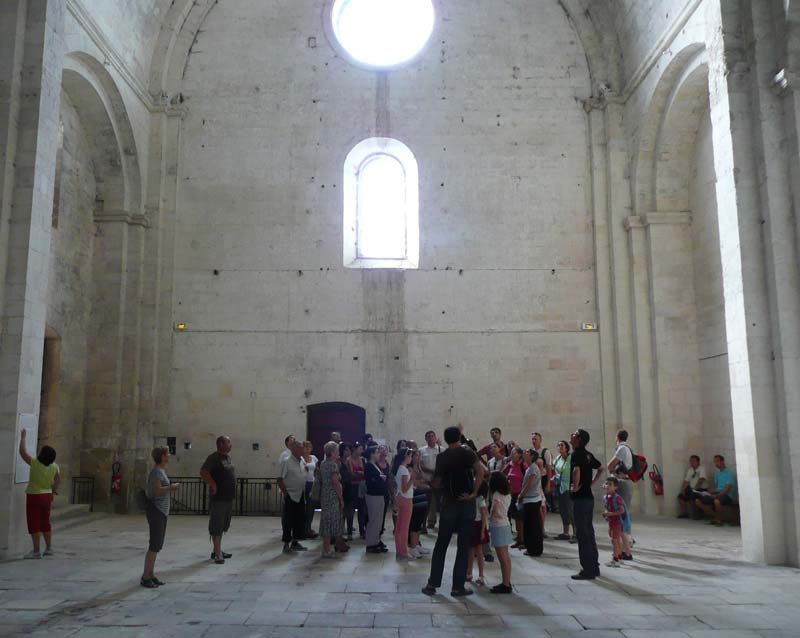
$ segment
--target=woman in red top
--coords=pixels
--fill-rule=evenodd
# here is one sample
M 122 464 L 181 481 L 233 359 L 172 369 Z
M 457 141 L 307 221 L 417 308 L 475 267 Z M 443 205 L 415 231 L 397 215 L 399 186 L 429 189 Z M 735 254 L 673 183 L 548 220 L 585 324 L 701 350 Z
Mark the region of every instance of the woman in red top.
M 522 487 L 524 477 L 527 467 L 523 460 L 523 450 L 517 447 L 512 450 L 510 460 L 502 471 L 508 476 L 511 492 L 511 504 L 509 508 L 509 518 L 516 522 L 516 530 L 517 534 L 515 542 L 511 547 L 514 548 L 524 548 L 523 533 L 523 521 L 521 508 L 517 508 L 517 500 Z
M 366 519 L 365 482 L 365 468 L 362 456 L 363 452 L 363 445 L 360 443 L 356 443 L 349 459 L 349 465 L 351 472 L 350 486 L 351 492 L 351 501 L 354 507 L 358 512 L 358 522 L 360 538 L 365 538 Z

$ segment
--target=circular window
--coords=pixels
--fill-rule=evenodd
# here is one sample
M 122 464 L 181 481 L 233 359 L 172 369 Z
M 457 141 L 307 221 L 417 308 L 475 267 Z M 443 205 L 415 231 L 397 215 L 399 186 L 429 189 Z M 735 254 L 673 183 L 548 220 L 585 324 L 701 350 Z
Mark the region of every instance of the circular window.
M 347 53 L 358 62 L 375 67 L 391 67 L 409 61 L 423 49 L 433 30 L 435 14 L 432 0 L 335 0 L 332 11 L 332 25 L 335 36 Z

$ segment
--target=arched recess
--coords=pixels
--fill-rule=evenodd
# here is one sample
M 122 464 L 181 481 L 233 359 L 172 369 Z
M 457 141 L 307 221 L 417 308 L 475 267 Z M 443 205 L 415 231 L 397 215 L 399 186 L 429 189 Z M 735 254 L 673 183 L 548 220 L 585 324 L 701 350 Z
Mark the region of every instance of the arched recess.
M 639 130 L 639 135 L 637 151 L 633 161 L 631 185 L 633 190 L 632 198 L 635 215 L 641 215 L 657 210 L 656 196 L 657 190 L 656 170 L 658 163 L 657 153 L 659 140 L 663 139 L 664 124 L 670 104 L 674 104 L 676 95 L 681 85 L 681 79 L 686 77 L 687 72 L 705 63 L 705 47 L 697 42 L 678 52 L 664 71 L 651 99 Z M 705 89 L 707 95 L 707 83 Z
M 62 82 L 64 90 L 79 114 L 94 154 L 93 161 L 97 186 L 97 203 L 96 214 L 118 214 L 137 215 L 141 214 L 142 186 L 135 142 L 131 125 L 120 94 L 113 80 L 100 62 L 85 53 L 72 52 L 65 58 Z

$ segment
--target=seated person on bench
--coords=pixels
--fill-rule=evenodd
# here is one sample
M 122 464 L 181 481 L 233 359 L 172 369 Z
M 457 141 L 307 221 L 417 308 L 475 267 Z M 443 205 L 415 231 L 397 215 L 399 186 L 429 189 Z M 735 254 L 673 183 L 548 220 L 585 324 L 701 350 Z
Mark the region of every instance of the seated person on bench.
M 699 491 L 707 489 L 707 479 L 705 470 L 701 465 L 700 457 L 697 455 L 690 456 L 690 465 L 687 471 L 678 497 L 680 509 L 680 513 L 679 518 L 689 518 L 689 505 L 697 498 L 699 498 Z
M 712 517 L 711 524 L 718 526 L 722 526 L 722 515 L 724 506 L 733 506 L 738 502 L 735 476 L 731 470 L 726 468 L 724 457 L 720 455 L 714 455 L 716 491 L 701 493 L 695 501 L 696 506 Z

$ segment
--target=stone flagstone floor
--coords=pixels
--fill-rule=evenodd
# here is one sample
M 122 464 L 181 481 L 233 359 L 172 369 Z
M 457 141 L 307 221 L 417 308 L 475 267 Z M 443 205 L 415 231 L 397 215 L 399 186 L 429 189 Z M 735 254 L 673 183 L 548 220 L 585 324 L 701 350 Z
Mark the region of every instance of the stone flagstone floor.
M 354 542 L 352 552 L 335 561 L 320 559 L 317 542 L 309 542 L 310 552 L 289 556 L 280 554 L 279 519 L 235 517 L 225 547 L 235 555 L 222 566 L 212 564 L 204 517 L 171 516 L 165 545 L 156 572 L 168 584 L 155 591 L 138 586 L 147 534 L 144 518 L 95 515 L 85 524 L 55 533 L 57 556 L 36 561 L 17 560 L 0 563 L 0 637 L 32 635 L 83 638 L 179 638 L 245 638 L 311 636 L 319 638 L 482 637 L 702 638 L 800 637 L 800 570 L 742 563 L 739 529 L 717 529 L 700 522 L 653 519 L 636 522 L 635 562 L 620 569 L 603 569 L 602 577 L 594 582 L 574 582 L 568 577 L 577 570 L 577 546 L 547 539 L 543 558 L 534 560 L 515 552 L 513 562 L 514 595 L 497 596 L 478 586 L 472 598 L 456 600 L 447 595 L 455 546 L 451 547 L 442 594 L 429 598 L 419 592 L 428 575 L 429 559 L 399 565 L 391 554 L 365 556 L 362 543 Z M 600 518 L 596 522 L 602 561 L 608 560 L 610 547 Z M 499 582 L 498 562 L 486 565 L 489 585 Z M 556 517 L 548 519 L 548 532 L 557 532 Z M 433 537 L 423 537 L 425 545 L 432 547 Z

